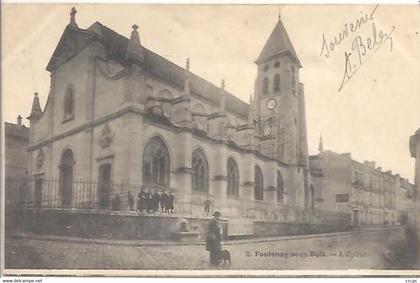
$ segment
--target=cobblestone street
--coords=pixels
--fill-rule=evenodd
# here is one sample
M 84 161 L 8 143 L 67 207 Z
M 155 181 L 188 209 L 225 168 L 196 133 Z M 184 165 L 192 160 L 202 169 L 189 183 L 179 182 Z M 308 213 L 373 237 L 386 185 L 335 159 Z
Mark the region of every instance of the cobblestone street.
M 66 241 L 14 238 L 8 237 L 6 241 L 6 268 L 51 269 L 131 269 L 135 270 L 160 269 L 209 269 L 208 260 L 208 254 L 203 245 L 136 246 L 112 244 L 85 243 Z M 239 241 L 226 243 L 223 247 L 231 252 L 232 258 L 231 266 L 221 268 L 240 269 L 337 269 L 385 269 L 392 268 L 383 255 L 387 250 L 393 237 L 388 234 L 397 232 L 377 231 L 339 235 L 327 237 L 318 237 L 306 239 L 298 239 L 280 240 L 268 242 L 253 242 Z

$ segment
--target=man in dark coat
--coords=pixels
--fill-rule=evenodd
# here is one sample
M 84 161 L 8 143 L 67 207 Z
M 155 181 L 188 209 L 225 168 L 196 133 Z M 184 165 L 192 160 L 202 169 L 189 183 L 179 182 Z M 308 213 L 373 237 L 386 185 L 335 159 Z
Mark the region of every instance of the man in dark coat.
M 147 212 L 150 213 L 150 210 L 153 210 L 153 199 L 151 190 L 149 189 L 146 194 L 145 204 Z
M 208 228 L 208 232 L 206 242 L 206 250 L 208 250 L 210 254 L 210 264 L 214 266 L 218 266 L 219 264 L 220 255 L 221 251 L 221 231 L 218 220 L 219 220 L 220 216 L 221 215 L 219 211 L 215 211 L 213 215 L 214 216 L 212 220 L 210 220 Z
M 170 190 L 168 197 L 167 198 L 167 204 L 166 208 L 168 212 L 169 213 L 173 213 L 174 207 L 174 196 Z
M 206 199 L 206 201 L 204 201 L 204 211 L 207 217 L 209 215 L 211 202 L 209 199 Z
M 154 192 L 152 196 L 152 206 L 153 204 L 152 208 L 153 212 L 159 211 L 159 208 L 160 196 L 157 190 L 154 190 Z
M 132 211 L 134 206 L 134 196 L 131 191 L 128 191 L 128 202 L 130 211 Z
M 137 210 L 141 212 L 146 209 L 147 209 L 146 204 L 146 198 L 147 196 L 145 190 L 144 192 L 144 188 L 143 187 L 138 195 L 137 204 Z
M 167 211 L 167 201 L 168 195 L 163 189 L 160 196 L 160 203 L 161 211 L 162 213 Z

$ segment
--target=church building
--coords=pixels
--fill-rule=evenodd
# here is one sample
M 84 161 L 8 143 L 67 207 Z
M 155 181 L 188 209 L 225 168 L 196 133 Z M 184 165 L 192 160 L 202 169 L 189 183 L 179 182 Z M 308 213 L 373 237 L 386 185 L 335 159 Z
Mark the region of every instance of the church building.
M 136 196 L 141 188 L 170 192 L 175 196 L 175 213 L 202 216 L 205 201 L 210 200 L 213 209 L 221 211 L 223 217 L 293 222 L 302 217 L 311 202 L 305 109 L 303 84 L 299 81 L 299 71 L 302 66 L 280 17 L 255 63 L 257 70 L 254 92 L 248 104 L 225 90 L 225 81 L 217 86 L 192 73 L 188 58 L 184 68 L 175 64 L 143 46 L 137 24 L 133 26 L 129 39 L 98 22 L 83 30 L 76 22 L 76 10 L 72 8 L 70 19 L 46 68 L 51 77 L 50 88 L 45 108 L 41 110 L 39 98 L 35 95 L 30 116 L 29 151 L 29 174 L 36 179 L 34 191 L 44 207 L 69 208 L 83 208 L 89 202 L 92 209 L 106 208 L 116 194 L 121 198 L 121 210 L 128 210 L 127 199 L 129 191 Z M 51 188 L 42 180 L 57 178 L 58 186 Z M 78 180 L 84 180 L 91 185 L 87 194 L 87 186 L 78 186 Z

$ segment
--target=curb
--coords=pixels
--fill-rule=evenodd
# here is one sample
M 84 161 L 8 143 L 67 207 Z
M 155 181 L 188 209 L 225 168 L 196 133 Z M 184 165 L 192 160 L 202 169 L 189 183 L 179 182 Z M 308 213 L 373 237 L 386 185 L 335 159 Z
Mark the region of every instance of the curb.
M 29 233 L 13 232 L 5 236 L 9 238 L 38 240 L 49 241 L 64 241 L 78 243 L 103 244 L 110 245 L 135 246 L 196 246 L 205 245 L 204 241 L 183 242 L 175 241 L 132 240 L 120 240 L 98 239 L 93 239 L 73 237 L 63 236 L 40 235 Z M 382 232 L 385 230 L 399 230 L 399 227 L 392 227 L 392 228 L 348 231 L 319 234 L 312 234 L 289 236 L 285 236 L 269 237 L 252 239 L 240 240 L 222 241 L 221 245 L 231 245 L 244 244 L 257 243 L 274 242 L 296 240 L 300 240 L 331 237 L 338 236 L 350 236 L 356 234 Z

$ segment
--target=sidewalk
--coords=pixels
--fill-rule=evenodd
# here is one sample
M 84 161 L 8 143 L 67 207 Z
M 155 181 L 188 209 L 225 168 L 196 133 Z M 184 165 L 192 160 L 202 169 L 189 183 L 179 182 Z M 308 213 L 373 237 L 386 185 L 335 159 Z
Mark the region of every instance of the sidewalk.
M 26 232 L 15 231 L 7 234 L 6 237 L 12 238 L 51 241 L 60 241 L 80 243 L 86 243 L 110 245 L 137 246 L 183 246 L 187 245 L 194 246 L 204 245 L 205 241 L 192 241 L 188 242 L 176 241 L 150 240 L 131 240 L 109 239 L 87 238 L 51 235 L 42 235 Z M 319 234 L 312 234 L 289 236 L 280 236 L 237 240 L 230 240 L 221 242 L 224 245 L 230 245 L 254 243 L 275 242 L 281 241 L 298 240 L 321 238 L 339 236 L 349 236 L 355 234 L 365 233 L 380 232 L 387 230 L 394 230 L 401 229 L 400 225 L 397 227 L 384 227 L 350 231 Z

